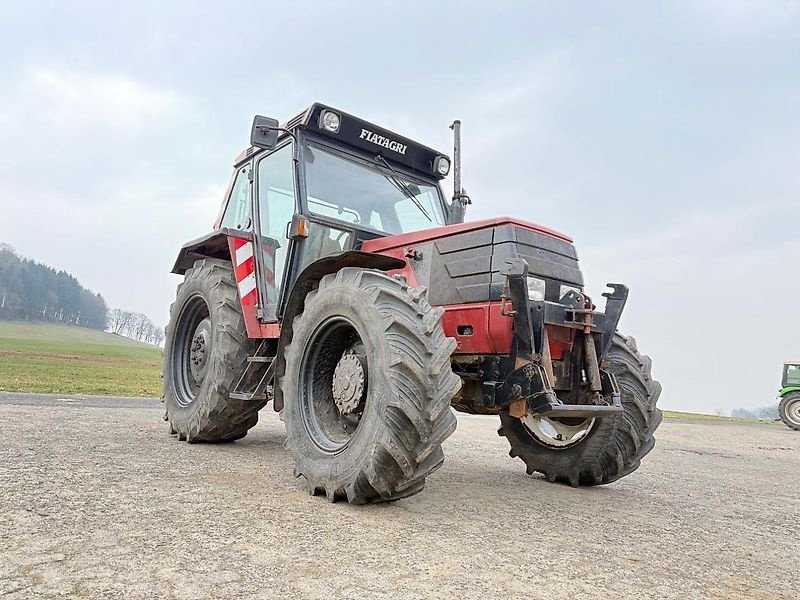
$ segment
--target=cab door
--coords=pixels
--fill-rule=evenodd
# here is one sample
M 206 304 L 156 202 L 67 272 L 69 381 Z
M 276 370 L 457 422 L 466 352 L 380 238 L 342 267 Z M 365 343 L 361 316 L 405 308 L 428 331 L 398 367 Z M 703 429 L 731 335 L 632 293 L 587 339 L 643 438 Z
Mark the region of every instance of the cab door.
M 277 312 L 291 248 L 291 240 L 287 237 L 289 226 L 297 209 L 293 152 L 293 145 L 289 142 L 257 160 L 255 167 L 256 197 L 255 226 L 255 244 L 256 248 L 257 280 L 261 302 L 259 314 L 262 322 L 277 322 Z

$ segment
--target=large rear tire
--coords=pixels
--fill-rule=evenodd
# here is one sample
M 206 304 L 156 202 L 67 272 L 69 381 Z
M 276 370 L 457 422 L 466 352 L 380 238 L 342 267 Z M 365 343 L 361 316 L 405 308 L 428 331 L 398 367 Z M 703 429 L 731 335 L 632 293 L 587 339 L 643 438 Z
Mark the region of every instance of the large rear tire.
M 662 421 L 661 411 L 656 407 L 662 385 L 651 377 L 651 359 L 639 353 L 634 339 L 616 334 L 608 356 L 610 367 L 619 384 L 624 412 L 615 416 L 595 420 L 585 435 L 580 428 L 570 421 L 565 429 L 582 436 L 575 444 L 544 444 L 523 421 L 501 412 L 501 426 L 497 433 L 508 438 L 511 446 L 510 456 L 521 458 L 526 464 L 528 474 L 541 473 L 551 482 L 563 482 L 573 486 L 607 484 L 631 473 L 639 467 L 641 459 L 655 446 L 654 432 Z
M 783 397 L 779 404 L 779 415 L 784 424 L 793 430 L 800 431 L 800 392 L 790 392 Z
M 287 432 L 287 445 L 296 459 L 295 475 L 305 477 L 310 494 L 324 493 L 330 501 L 346 498 L 351 504 L 399 499 L 421 491 L 426 477 L 443 463 L 442 442 L 456 429 L 456 420 L 449 404 L 462 382 L 451 370 L 450 356 L 457 343 L 444 335 L 441 325 L 443 309 L 430 307 L 422 288 L 409 288 L 404 281 L 373 270 L 346 268 L 322 278 L 318 289 L 307 296 L 304 311 L 293 322 L 292 340 L 285 350 L 286 370 L 280 383 L 285 401 L 283 415 Z
M 253 341 L 247 337 L 233 272 L 229 262 L 213 259 L 198 260 L 186 273 L 184 281 L 177 289 L 176 301 L 171 308 L 170 322 L 166 331 L 164 358 L 164 400 L 171 433 L 188 442 L 222 442 L 240 439 L 258 422 L 258 411 L 267 401 L 246 401 L 232 400 L 229 396 L 247 364 L 246 360 L 255 350 Z

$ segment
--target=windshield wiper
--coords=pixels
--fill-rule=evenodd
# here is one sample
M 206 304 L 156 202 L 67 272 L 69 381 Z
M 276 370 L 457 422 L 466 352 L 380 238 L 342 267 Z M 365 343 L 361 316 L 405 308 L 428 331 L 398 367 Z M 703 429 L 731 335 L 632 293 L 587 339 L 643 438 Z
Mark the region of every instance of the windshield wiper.
M 382 155 L 377 155 L 376 159 L 389 169 L 392 175 L 383 174 L 389 182 L 415 204 L 416 206 L 429 221 L 433 223 L 433 220 L 427 211 L 406 183 L 401 179 L 399 175 Z

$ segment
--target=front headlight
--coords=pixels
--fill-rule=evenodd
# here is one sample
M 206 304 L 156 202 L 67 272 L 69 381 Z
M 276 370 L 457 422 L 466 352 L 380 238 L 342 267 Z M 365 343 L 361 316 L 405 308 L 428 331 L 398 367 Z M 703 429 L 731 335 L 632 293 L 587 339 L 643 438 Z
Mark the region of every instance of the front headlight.
M 529 276 L 527 279 L 527 284 L 529 300 L 538 301 L 543 301 L 545 297 L 545 282 L 544 280 Z

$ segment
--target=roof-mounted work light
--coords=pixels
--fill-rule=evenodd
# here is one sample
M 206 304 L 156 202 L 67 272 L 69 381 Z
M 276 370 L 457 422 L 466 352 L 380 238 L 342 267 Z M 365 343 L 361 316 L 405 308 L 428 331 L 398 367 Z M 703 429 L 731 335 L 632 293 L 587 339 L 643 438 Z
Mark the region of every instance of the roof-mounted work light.
M 436 172 L 443 177 L 449 173 L 450 167 L 450 161 L 446 156 L 440 156 L 436 158 L 434 167 Z
M 338 133 L 340 129 L 341 121 L 340 115 L 330 110 L 323 110 L 320 115 L 319 124 L 320 128 L 321 128 L 332 133 Z

